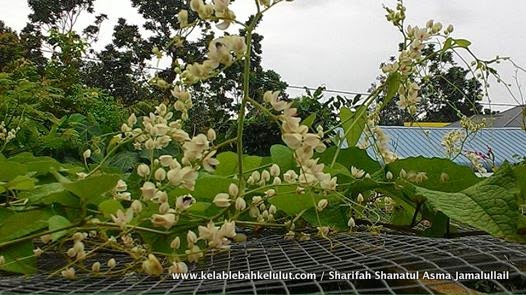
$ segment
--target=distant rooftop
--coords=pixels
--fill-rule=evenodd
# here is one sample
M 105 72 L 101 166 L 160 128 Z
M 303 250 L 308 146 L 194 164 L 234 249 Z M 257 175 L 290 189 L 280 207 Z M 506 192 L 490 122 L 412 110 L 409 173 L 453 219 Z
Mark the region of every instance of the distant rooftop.
M 442 143 L 442 139 L 447 132 L 459 129 L 450 127 L 434 128 L 392 126 L 381 126 L 382 130 L 390 139 L 390 148 L 401 158 L 421 156 L 430 158 L 433 157 L 445 158 L 446 156 Z M 506 160 L 513 163 L 520 161 L 514 156 L 526 157 L 526 131 L 519 128 L 485 128 L 480 130 L 475 134 L 470 136 L 464 147 L 465 151 L 487 152 L 488 148 L 492 149 L 495 156 L 495 161 L 498 166 Z M 460 156 L 454 161 L 463 165 L 470 165 L 469 161 L 466 157 Z M 371 147 L 367 152 L 374 157 L 374 152 Z
M 491 115 L 475 115 L 470 118 L 474 121 L 479 122 L 485 118 L 487 123 L 487 127 L 515 127 L 522 128 L 526 130 L 526 105 L 520 105 L 499 113 Z M 460 127 L 460 122 L 458 121 L 447 125 L 447 127 Z

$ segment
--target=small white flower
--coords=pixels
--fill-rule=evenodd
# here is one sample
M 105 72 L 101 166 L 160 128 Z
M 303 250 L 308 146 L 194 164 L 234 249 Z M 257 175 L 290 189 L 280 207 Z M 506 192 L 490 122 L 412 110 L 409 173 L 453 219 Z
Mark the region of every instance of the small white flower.
M 280 167 L 278 165 L 274 164 L 270 167 L 270 175 L 276 177 L 280 175 Z
M 216 195 L 213 201 L 213 202 L 216 206 L 221 208 L 225 208 L 230 206 L 230 198 L 229 194 L 225 193 L 220 193 Z
M 76 278 L 75 273 L 75 269 L 71 267 L 70 267 L 68 268 L 67 268 L 61 272 L 61 275 L 65 278 L 70 280 L 74 280 Z
M 145 178 L 145 177 L 149 176 L 150 172 L 150 169 L 148 165 L 144 164 L 140 164 L 137 169 L 137 174 L 141 177 Z
M 170 229 L 173 225 L 177 223 L 178 219 L 176 215 L 171 213 L 166 213 L 168 214 L 156 214 L 152 215 L 152 220 L 151 220 L 154 225 L 159 227 L 163 227 L 167 229 Z
M 166 172 L 163 168 L 159 168 L 155 171 L 154 176 L 157 181 L 164 181 L 166 178 Z
M 188 268 L 186 264 L 187 263 L 181 262 L 173 262 L 172 266 L 170 266 L 169 271 L 169 273 L 186 273 L 188 272 Z
M 239 197 L 238 199 L 237 197 L 235 204 L 235 208 L 240 211 L 245 210 L 246 208 L 246 202 L 243 198 Z
M 365 175 L 365 171 L 357 168 L 353 166 L 351 168 L 351 173 L 353 177 L 358 179 L 363 177 Z

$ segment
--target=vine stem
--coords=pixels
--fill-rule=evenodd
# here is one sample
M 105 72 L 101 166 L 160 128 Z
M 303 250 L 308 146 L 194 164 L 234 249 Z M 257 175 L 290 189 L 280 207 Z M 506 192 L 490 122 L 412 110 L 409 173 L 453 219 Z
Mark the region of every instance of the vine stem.
M 252 43 L 252 34 L 258 21 L 261 16 L 261 12 L 258 12 L 254 17 L 251 23 L 246 30 L 246 34 L 245 38 L 247 47 L 245 54 L 243 78 L 243 96 L 240 107 L 238 117 L 237 140 L 238 172 L 239 190 L 243 191 L 244 187 L 243 174 L 243 133 L 245 114 L 247 103 L 249 99 L 250 81 L 250 74 Z

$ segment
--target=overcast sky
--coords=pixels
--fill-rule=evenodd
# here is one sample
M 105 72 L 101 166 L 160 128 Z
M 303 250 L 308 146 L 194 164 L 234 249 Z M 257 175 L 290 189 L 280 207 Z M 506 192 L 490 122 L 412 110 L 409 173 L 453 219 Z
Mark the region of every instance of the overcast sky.
M 385 19 L 383 5 L 394 6 L 395 0 L 296 0 L 283 3 L 270 10 L 259 29 L 265 38 L 263 42 L 263 65 L 276 71 L 291 85 L 316 87 L 320 85 L 333 89 L 364 92 L 379 73 L 378 65 L 396 52 L 399 36 L 396 31 Z M 519 65 L 526 66 L 526 1 L 516 0 L 406 0 L 408 24 L 422 25 L 431 18 L 446 25 L 452 23 L 455 27 L 454 37 L 471 39 L 473 49 L 480 57 L 511 56 Z M 96 13 L 107 13 L 110 18 L 102 27 L 101 40 L 97 46 L 101 47 L 110 41 L 113 27 L 119 17 L 123 17 L 133 24 L 142 25 L 143 20 L 128 0 L 96 0 Z M 30 11 L 25 0 L 0 0 L 0 19 L 18 31 L 25 26 Z M 502 86 L 493 85 L 490 91 L 492 101 L 498 103 L 518 104 L 522 99 L 517 95 L 518 101 L 513 99 Z M 253 0 L 237 0 L 233 7 L 241 21 L 253 8 Z M 512 66 L 501 65 L 501 75 L 510 82 L 514 81 L 514 71 Z M 526 86 L 526 73 L 519 73 L 519 81 Z M 79 25 L 87 25 L 90 19 L 83 19 Z M 500 106 L 493 109 L 505 109 L 510 107 Z M 291 90 L 292 95 L 299 93 Z

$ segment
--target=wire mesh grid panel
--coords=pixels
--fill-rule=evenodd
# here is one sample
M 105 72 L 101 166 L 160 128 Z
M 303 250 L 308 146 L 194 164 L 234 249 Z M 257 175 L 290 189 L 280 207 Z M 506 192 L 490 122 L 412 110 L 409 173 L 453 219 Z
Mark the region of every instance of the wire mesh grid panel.
M 59 278 L 47 278 L 47 274 L 38 274 L 30 277 L 6 276 L 0 278 L 0 293 L 93 293 L 97 294 L 114 293 L 153 293 L 160 294 L 183 293 L 238 293 L 242 294 L 311 293 L 429 293 L 467 293 L 473 291 L 511 293 L 526 293 L 526 246 L 509 243 L 486 236 L 478 236 L 453 239 L 435 239 L 395 234 L 374 235 L 367 233 L 334 235 L 330 240 L 315 238 L 306 241 L 284 240 L 281 236 L 271 235 L 241 244 L 234 245 L 230 251 L 210 256 L 205 261 L 190 268 L 190 273 L 198 275 L 202 272 L 206 274 L 238 273 L 297 274 L 302 273 L 315 274 L 315 278 L 303 279 L 280 278 L 260 279 L 253 277 L 242 279 L 175 279 L 169 274 L 158 279 L 132 273 L 119 277 L 100 277 L 80 276 L 75 282 Z M 475 274 L 485 273 L 488 277 L 464 277 L 464 274 Z M 504 278 L 498 277 L 497 273 L 508 275 Z M 452 275 L 448 280 L 446 274 Z

